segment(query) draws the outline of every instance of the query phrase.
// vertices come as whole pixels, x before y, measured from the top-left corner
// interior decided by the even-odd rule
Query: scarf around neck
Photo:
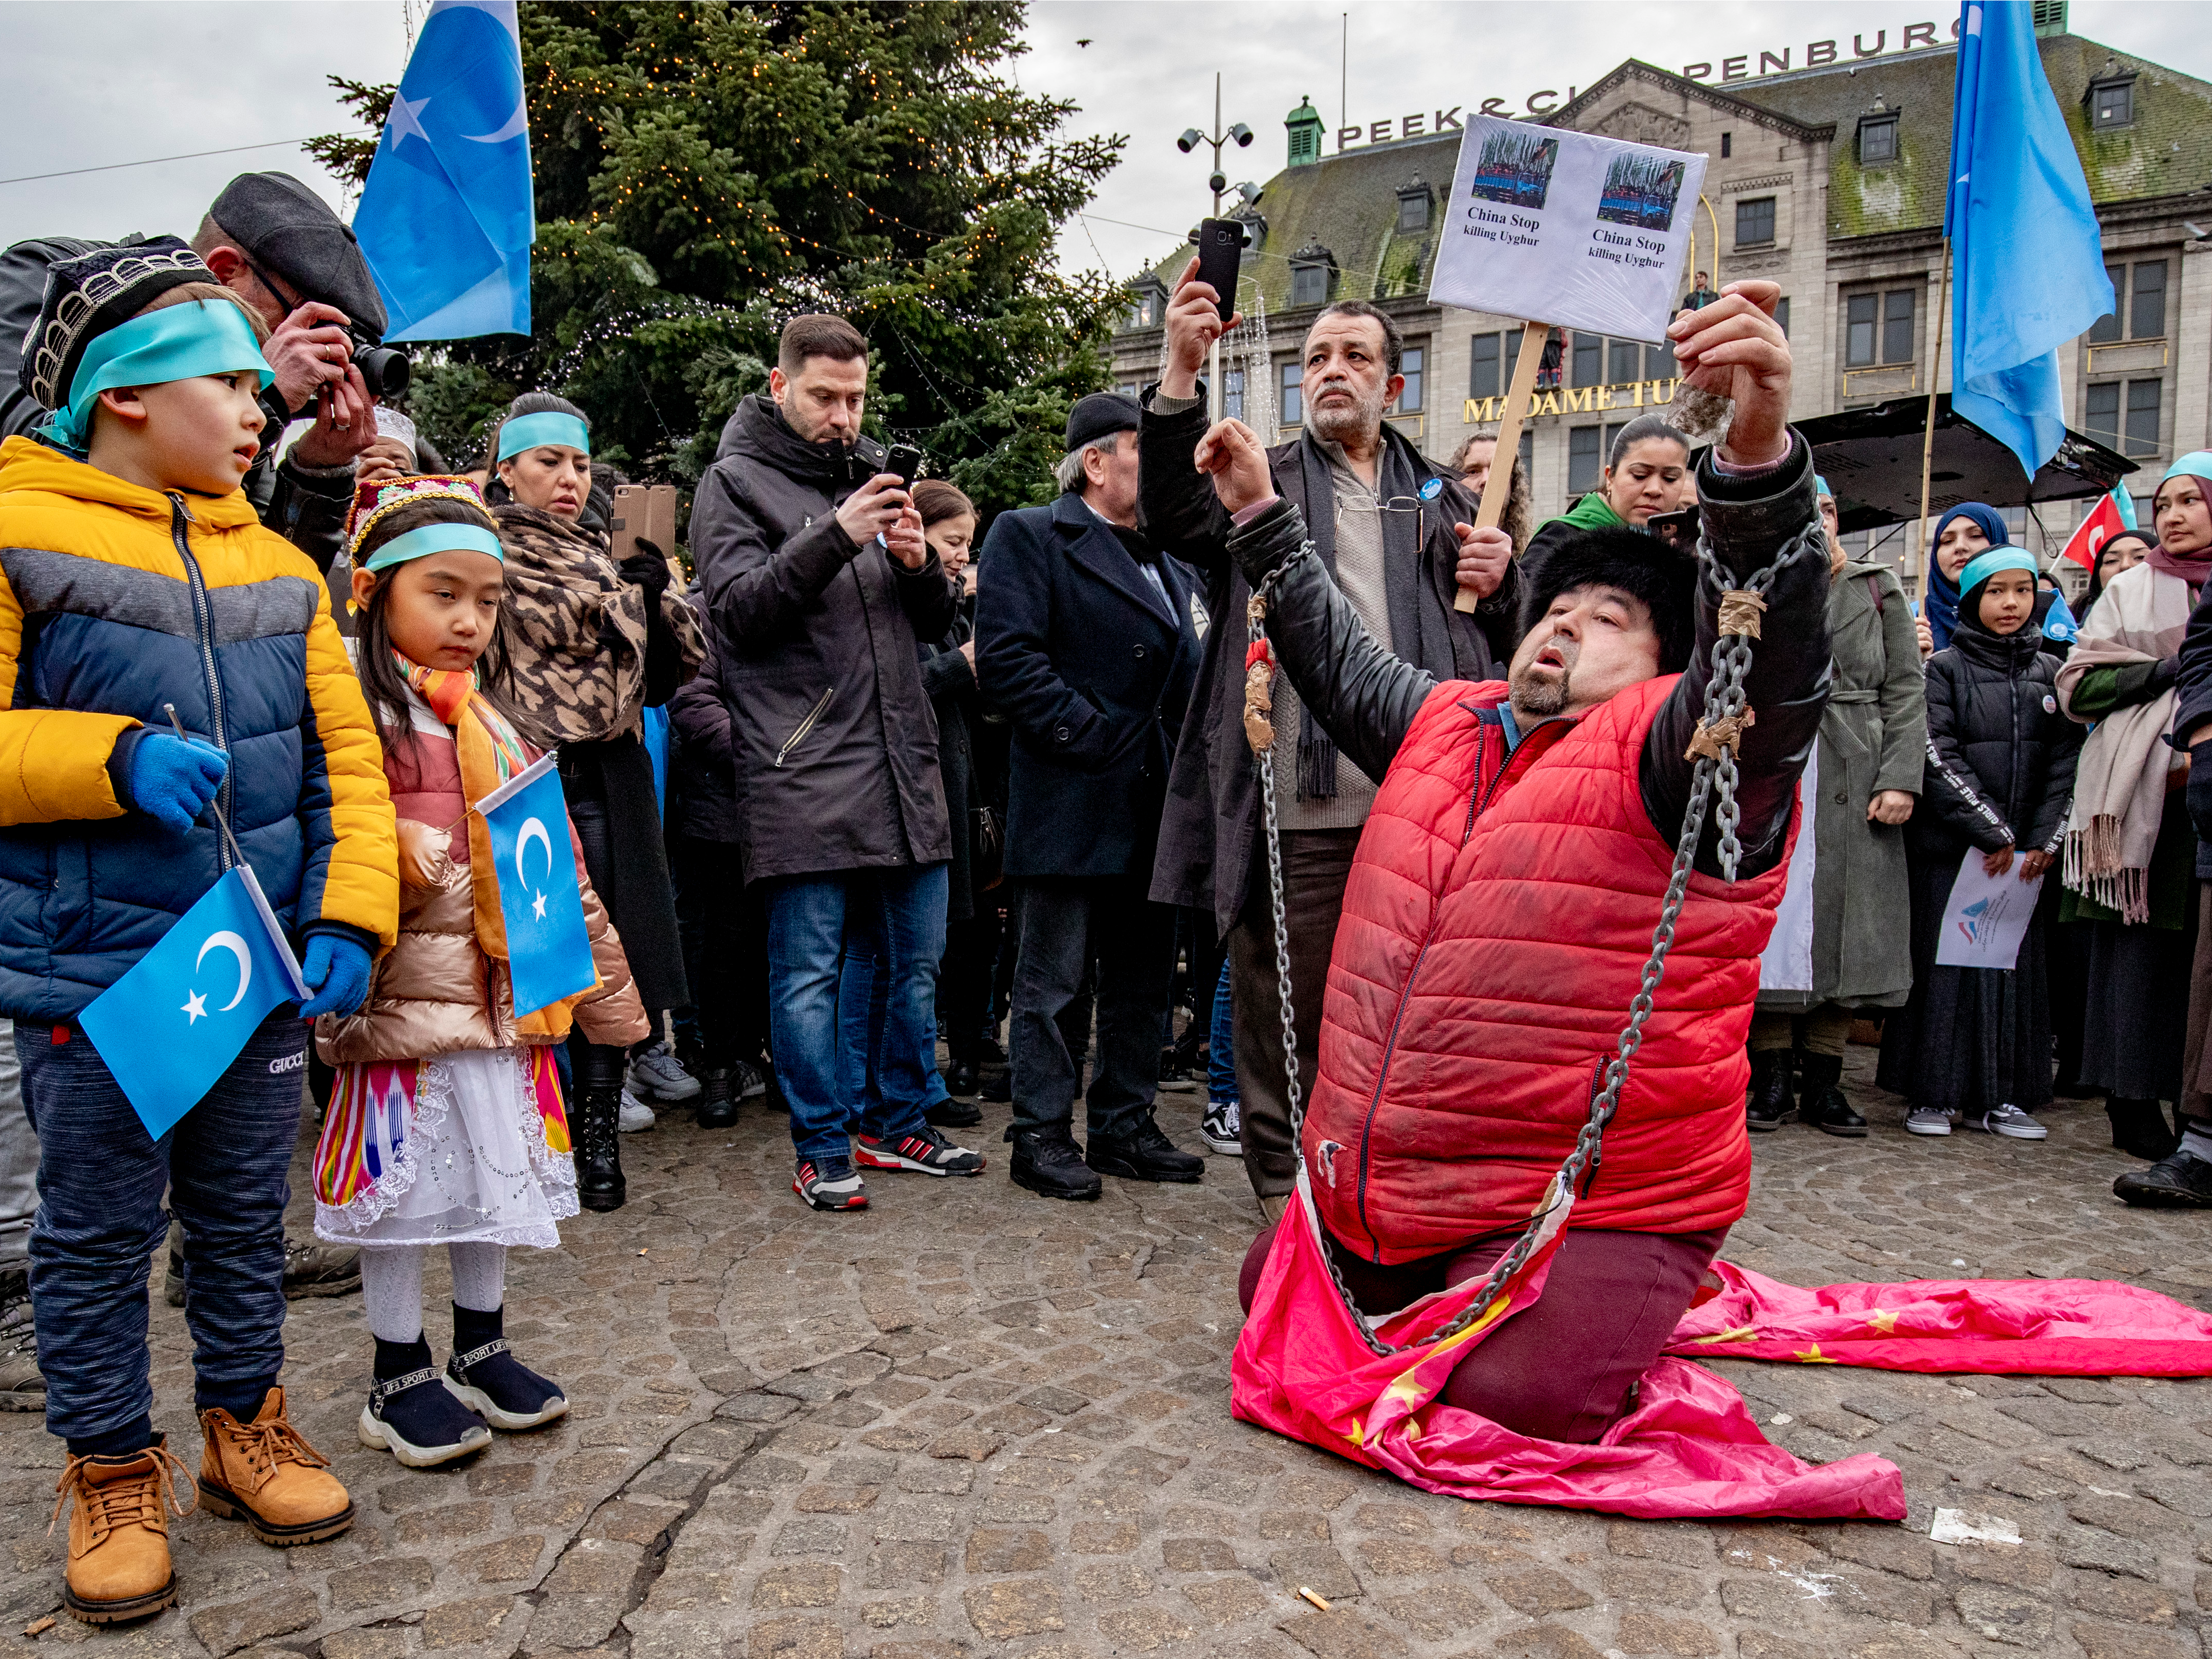
[[[492,960],[507,962],[508,951],[488,826],[474,805],[532,763],[531,751],[511,722],[477,692],[477,673],[425,668],[394,649],[392,658],[404,681],[453,732],[465,809],[474,930],[478,947]],[[517,1010],[517,1030],[526,1034],[558,1035],[567,1030],[565,1007],[559,1004],[526,1015]]]

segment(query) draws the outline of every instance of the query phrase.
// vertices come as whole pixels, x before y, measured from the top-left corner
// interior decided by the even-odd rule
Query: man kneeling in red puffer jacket
[[[1487,1273],[1518,1236],[1585,1123],[1649,957],[1692,786],[1688,747],[1705,704],[1720,595],[1689,556],[1638,531],[1593,530],[1559,550],[1533,583],[1508,683],[1440,683],[1380,648],[1314,557],[1297,508],[1273,496],[1261,444],[1237,422],[1209,431],[1195,455],[1236,523],[1230,546],[1253,588],[1290,563],[1269,597],[1268,635],[1282,669],[1344,754],[1382,786],[1357,852],[1326,988],[1319,1069],[1301,1141],[1317,1214],[1352,1296],[1371,1316]],[[1748,1194],[1745,1044],[1764,949],[1784,884],[1796,787],[1827,699],[1826,562],[1808,446],[1785,424],[1792,366],[1769,283],[1745,282],[1670,327],[1686,383],[1735,400],[1732,428],[1698,468],[1705,537],[1729,586],[1739,586],[1808,535],[1816,545],[1775,577],[1745,684],[1755,718],[1739,749],[1740,863],[1733,884],[1721,877],[1716,796],[1643,1044],[1540,1296],[1468,1352],[1443,1397],[1517,1432],[1570,1443],[1598,1439],[1673,1331]],[[1252,1247],[1242,1286],[1249,1310],[1273,1230]],[[1474,532],[1469,555],[1496,556],[1502,532]]]

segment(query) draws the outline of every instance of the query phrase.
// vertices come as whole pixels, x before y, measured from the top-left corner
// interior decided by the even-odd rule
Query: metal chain
[[[1718,791],[1717,856],[1725,879],[1734,882],[1741,856],[1735,744],[1698,759],[1668,884],[1638,989],[1577,1142],[1547,1189],[1571,1191],[1599,1159],[1604,1130],[1616,1111],[1665,971],[1711,798]],[[1258,752],[1291,1135],[1302,1168],[1305,1163],[1303,1099],[1298,1073],[1272,744]],[[1381,1357],[1432,1345],[1467,1330],[1486,1314],[1506,1283],[1526,1265],[1549,1212],[1540,1211],[1490,1273],[1475,1297],[1460,1314],[1425,1337],[1398,1345],[1383,1341],[1359,1312],[1331,1249],[1320,1252],[1339,1295],[1369,1349]],[[1701,726],[1711,729],[1746,714],[1745,679],[1753,659],[1753,633],[1722,635],[1714,646]],[[1737,589],[1764,599],[1779,573],[1801,557],[1826,555],[1823,532],[1816,520]],[[1266,604],[1283,577],[1315,550],[1309,542],[1261,582],[1250,611],[1249,629],[1254,643],[1264,641]],[[1710,585],[1717,599],[1731,589],[1703,536],[1697,549],[1700,586]]]

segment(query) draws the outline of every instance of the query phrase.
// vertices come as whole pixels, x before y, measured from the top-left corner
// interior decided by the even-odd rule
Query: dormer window
[[[1888,163],[1896,160],[1899,154],[1898,142],[1899,114],[1893,111],[1878,111],[1861,118],[1857,129],[1858,161],[1862,166]]]
[[[1429,226],[1432,203],[1431,189],[1418,173],[1397,190],[1398,214],[1396,228],[1400,234],[1418,233]]]
[[[2136,118],[2134,102],[2135,76],[2104,77],[2092,82],[2087,94],[2092,131],[2100,131],[2131,125]]]
[[[1229,216],[1245,228],[1247,249],[1256,250],[1264,247],[1267,229],[1267,220],[1257,209],[1248,205],[1236,210]]]
[[[1133,330],[1164,326],[1168,290],[1155,276],[1134,284],[1132,290],[1133,303],[1128,315],[1128,327]]]
[[[1292,307],[1322,305],[1329,300],[1336,266],[1332,251],[1316,242],[1310,242],[1291,258],[1291,273],[1290,304]]]

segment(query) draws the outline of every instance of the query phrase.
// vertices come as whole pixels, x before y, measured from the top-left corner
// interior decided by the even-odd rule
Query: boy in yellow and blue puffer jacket
[[[32,1296],[50,1431],[69,1444],[61,1491],[74,1497],[64,1602],[78,1617],[103,1624],[155,1613],[175,1599],[162,1502],[179,1465],[152,1425],[147,1334],[147,1257],[165,1234],[164,1188],[184,1231],[186,1297],[204,1449],[197,1482],[202,1504],[277,1546],[315,1541],[351,1524],[350,1498],[286,1418],[281,1371],[286,1172],[296,1139],[307,1032],[302,1016],[351,1012],[365,996],[373,955],[393,942],[398,907],[394,825],[377,736],[312,562],[258,521],[239,486],[265,434],[257,397],[268,375],[252,319],[181,241],[167,239],[95,252],[52,268],[41,315],[25,347],[24,388],[56,415],[38,435],[0,442],[0,1012],[14,1017],[26,1107],[41,1144],[40,1206],[31,1238]],[[298,944],[312,999],[271,1013],[215,1086],[169,1133],[152,1140],[76,1020],[83,1007],[134,965],[234,862],[216,818],[228,819],[279,921]]]

